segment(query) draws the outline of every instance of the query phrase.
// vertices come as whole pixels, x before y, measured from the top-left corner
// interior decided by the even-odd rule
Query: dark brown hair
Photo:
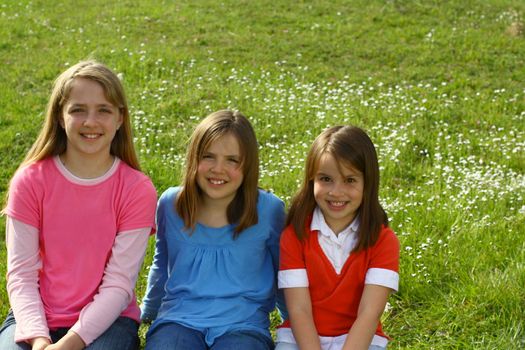
[[[354,251],[359,251],[374,245],[378,238],[382,225],[388,226],[388,219],[386,214],[379,202],[378,194],[379,190],[379,167],[375,148],[371,140],[363,130],[354,126],[335,126],[324,131],[314,140],[307,157],[303,182],[299,190],[292,199],[286,225],[292,225],[298,237],[303,239],[308,231],[309,220],[316,205],[314,194],[314,177],[318,169],[321,156],[327,152],[343,165],[354,168],[363,174],[364,185],[362,202],[358,212],[360,222],[358,236],[358,241]]]

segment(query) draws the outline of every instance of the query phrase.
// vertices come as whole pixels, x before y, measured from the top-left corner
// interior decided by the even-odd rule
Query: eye
[[[79,107],[76,107],[69,109],[69,113],[72,114],[80,113],[84,112],[84,109]]]
[[[358,181],[354,178],[354,177],[350,177],[346,179],[346,183],[354,183]]]
[[[319,179],[319,181],[324,182],[331,182],[332,179],[328,176],[323,176],[325,175],[321,176],[317,179]]]
[[[240,162],[240,160],[236,158],[229,158],[228,161],[235,164],[239,164]]]
[[[110,114],[112,113],[112,110],[108,108],[101,108],[100,111],[101,113]]]

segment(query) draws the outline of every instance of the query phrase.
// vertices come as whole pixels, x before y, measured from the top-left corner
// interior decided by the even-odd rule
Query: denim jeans
[[[275,350],[297,350],[299,349],[297,345],[296,344],[284,343],[277,343],[276,346]],[[374,345],[370,345],[368,349],[369,350],[386,350],[386,348],[381,346]]]
[[[138,336],[138,323],[130,318],[124,317],[119,317],[108,329],[87,347],[84,349],[91,350],[105,350],[109,349],[120,350],[138,350],[140,343]],[[25,342],[15,343],[14,338],[16,322],[12,313],[10,311],[0,329],[0,350],[31,350],[31,346]],[[50,332],[50,336],[53,342],[57,342],[68,332],[69,328],[60,328]]]
[[[148,332],[146,338],[146,350],[244,350],[248,349],[253,350],[271,350],[274,348],[273,341],[262,334],[255,331],[243,330],[233,331],[218,337],[210,347],[205,343],[205,334],[197,330],[185,327],[176,323],[168,323],[157,326],[152,332]]]

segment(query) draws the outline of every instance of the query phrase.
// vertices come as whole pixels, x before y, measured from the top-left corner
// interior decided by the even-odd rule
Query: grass
[[[384,318],[386,331],[393,337],[390,349],[507,349],[524,347],[525,223],[525,85],[523,20],[525,4],[519,0],[451,1],[290,1],[123,1],[113,4],[97,0],[81,3],[70,1],[54,2],[24,0],[0,3],[0,153],[0,195],[4,197],[9,180],[39,130],[52,81],[65,67],[87,57],[97,58],[122,74],[132,112],[136,141],[143,167],[160,192],[179,183],[186,141],[197,121],[212,111],[226,107],[238,109],[250,117],[256,129],[261,153],[261,184],[288,202],[298,186],[307,149],[317,134],[327,126],[344,123],[358,124],[369,132],[378,149],[382,173],[381,198],[402,245],[400,291],[392,297]],[[140,297],[144,292],[147,269],[153,250],[151,245],[136,290]],[[0,292],[0,316],[7,314],[8,302],[4,288]],[[0,266],[0,284],[5,285],[5,263]],[[0,260],[6,260],[3,241]]]

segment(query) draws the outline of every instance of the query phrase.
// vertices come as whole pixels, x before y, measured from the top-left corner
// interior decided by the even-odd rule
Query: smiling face
[[[349,225],[353,221],[357,214],[363,200],[364,180],[363,174],[356,169],[339,164],[332,154],[328,153],[324,153],[319,160],[318,168],[314,176],[314,197],[317,204],[320,208],[329,227],[337,234]]]
[[[108,101],[100,84],[90,79],[79,78],[75,78],[73,82],[69,97],[63,108],[60,123],[64,129],[67,136],[66,156],[69,158],[73,157],[78,160],[85,159],[98,159],[103,160],[110,157],[110,151],[111,143],[116,133],[122,122],[122,116],[118,107]]]
[[[238,141],[232,133],[228,133],[211,142],[210,146],[204,152],[198,164],[197,173],[197,183],[202,192],[202,198],[206,203],[212,201],[223,204],[226,207],[234,198],[243,181],[242,158]]]

